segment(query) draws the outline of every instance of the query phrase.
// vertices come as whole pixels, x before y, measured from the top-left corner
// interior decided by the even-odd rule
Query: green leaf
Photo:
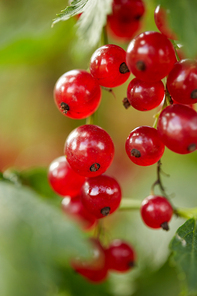
[[[0,182],[0,277],[0,295],[7,296],[13,295],[16,296],[44,296],[48,291],[56,288],[58,265],[68,265],[70,258],[78,253],[82,254],[86,257],[89,253],[89,246],[78,227],[72,223],[62,214],[61,210],[56,209],[39,198],[37,194],[28,189],[5,182]]]
[[[197,260],[197,224],[196,220],[192,218],[186,221],[177,231],[174,237],[171,242],[170,247],[173,253],[172,258],[176,264],[178,268],[180,275],[184,280],[186,284],[189,295],[197,295]]]
[[[53,21],[53,25],[60,21],[64,21],[77,14],[82,13],[77,23],[78,27],[78,33],[79,37],[87,47],[91,47],[95,46],[99,42],[103,27],[106,23],[106,19],[107,15],[111,12],[111,6],[112,0],[74,0],[69,7],[68,7],[59,14],[57,18]]]
[[[65,21],[69,19],[69,18],[81,13],[84,12],[86,3],[89,1],[87,0],[75,0],[73,1],[72,1],[70,6],[67,6],[63,11],[62,9],[61,13],[57,14],[57,18],[54,19],[52,26],[56,23],[60,21]]]
[[[180,284],[177,278],[176,271],[174,267],[170,265],[168,260],[161,268],[153,272],[149,268],[145,268],[140,274],[139,278],[137,279],[135,283],[136,289],[132,296],[139,296],[143,295],[150,296],[178,296],[180,292]]]
[[[170,22],[171,27],[176,33],[177,34],[179,43],[183,44],[185,53],[188,58],[196,58],[197,54],[197,41],[196,37],[197,27],[197,20],[196,16],[197,6],[197,0],[187,1],[189,0],[181,0],[177,1],[167,0],[157,0],[156,3],[170,10],[169,20]]]

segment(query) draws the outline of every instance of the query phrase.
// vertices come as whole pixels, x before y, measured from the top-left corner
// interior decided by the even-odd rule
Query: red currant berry
[[[92,256],[89,261],[80,259],[80,258],[73,260],[71,264],[74,270],[85,278],[89,281],[94,283],[98,283],[102,282],[107,278],[108,272],[108,268],[106,262],[106,257],[104,248],[102,246],[99,241],[95,239],[91,239],[92,249]]]
[[[65,153],[67,157],[68,162],[74,171],[79,174],[86,177],[94,177],[99,175],[105,172],[110,165],[113,159],[114,155],[114,145],[112,140],[108,133],[100,127],[93,125],[84,125],[80,126],[71,132],[66,141],[65,146]]]
[[[102,218],[108,215],[113,213],[119,207],[121,200],[121,189],[117,181],[113,178],[105,175],[103,175],[93,178],[88,178],[82,187],[81,192],[81,200],[84,206],[90,213],[98,218]]]
[[[126,61],[127,65],[130,70],[138,79],[149,82],[158,81],[167,76],[173,67],[174,63],[176,62],[176,58],[175,53],[173,46],[169,40],[164,35],[157,32],[144,32],[134,38],[130,43],[127,50]]]
[[[126,41],[131,39],[139,28],[140,28],[140,19],[143,15],[145,11],[145,9],[143,1],[139,0],[114,0],[112,4],[112,14],[108,16],[107,21],[107,25],[109,32],[113,37]]]
[[[169,92],[174,100],[182,104],[192,104],[197,103],[197,61],[193,60],[183,60],[176,63],[175,64],[172,70],[169,74],[167,80],[167,87]]]
[[[159,137],[157,130],[151,127],[147,126],[142,126],[134,129],[130,134],[126,141],[125,146],[125,147],[127,154],[131,161],[138,165],[145,166],[151,165],[159,161],[162,156],[164,152],[165,147],[163,143]]]
[[[191,108],[185,105],[178,104],[174,104],[166,107],[161,113],[158,120],[158,124],[157,128],[161,139],[166,146],[171,150],[177,153],[181,154],[185,154],[193,152],[197,149],[197,112]]]
[[[168,21],[168,17],[170,13],[170,11],[163,8],[159,5],[158,5],[155,10],[154,15],[155,23],[160,32],[168,38],[171,39],[176,40],[177,38],[175,33],[169,28]]]
[[[126,52],[120,47],[116,45],[110,44],[101,47],[97,49],[94,53],[91,58],[90,67],[90,72],[94,78],[98,81],[98,84],[108,88],[112,88],[120,85],[124,83],[128,78],[130,74],[130,72],[126,64]]]
[[[134,78],[129,84],[127,90],[127,98],[129,102],[134,108],[138,110],[143,111],[151,110],[159,106],[162,101],[164,97],[164,86],[162,82],[163,81],[152,82],[148,82],[142,81],[136,78]]]
[[[128,18],[130,19],[126,20],[128,19],[117,18],[116,14],[112,14],[114,15],[109,15],[107,19],[107,31],[110,36],[115,39],[123,42],[127,42],[131,40],[139,30],[141,26],[141,22],[138,20]]]
[[[62,75],[58,80],[55,86],[54,93],[55,102],[58,108],[62,114],[71,118],[76,119],[82,119],[87,117],[94,113],[98,107],[101,99],[101,91],[100,87],[95,79],[91,75],[91,74],[84,70],[72,70]]]
[[[141,216],[143,220],[146,225],[152,228],[162,228],[165,230],[169,230],[168,223],[170,221],[173,214],[173,209],[170,203],[165,197],[161,196],[150,195],[143,200],[141,207]]]
[[[70,166],[65,156],[63,156],[56,159],[50,164],[48,174],[48,179],[50,184],[54,191],[60,195],[64,196],[68,195],[72,197],[78,194],[79,194],[81,187],[85,181],[85,177],[81,176],[74,171]]]
[[[74,197],[66,196],[62,201],[62,206],[63,212],[69,215],[81,225],[83,229],[88,230],[94,226],[96,225],[97,221],[96,217],[95,217],[88,212],[84,207],[81,201],[81,199],[80,195]]]
[[[108,267],[109,270],[113,270],[121,272],[125,272],[130,270],[135,264],[135,253],[133,247],[128,244],[128,243],[123,241],[119,239],[116,239],[111,242],[107,250],[106,251],[106,255]]]

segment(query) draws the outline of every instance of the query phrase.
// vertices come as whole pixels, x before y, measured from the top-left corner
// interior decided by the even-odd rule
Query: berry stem
[[[105,45],[109,44],[108,40],[107,29],[106,31],[106,26],[103,27],[103,33],[102,35],[103,39],[102,37],[103,41],[102,39],[104,45]]]
[[[166,195],[165,189],[162,183],[161,178],[161,173],[163,173],[161,169],[161,166],[162,164],[160,159],[157,163],[157,179],[153,184],[151,188],[151,195],[154,195],[154,187],[157,185],[159,185],[159,187],[164,197],[165,196],[167,199],[167,193]],[[167,176],[170,176],[166,174],[164,174]]]
[[[153,128],[157,128],[158,119],[161,112],[169,105],[171,105],[171,101],[172,101],[169,93],[166,87],[165,93],[165,97],[161,110],[154,115],[155,120],[153,126]]]
[[[173,45],[176,57],[177,61],[180,61],[180,59],[177,52],[177,49],[179,49],[177,45],[174,40],[171,40],[171,42]]]
[[[139,200],[130,199],[126,198],[123,198],[120,205],[119,210],[123,211],[124,210],[139,210],[141,206],[141,203],[143,203]]]
[[[95,113],[92,114],[92,115],[86,118],[86,124],[94,124],[94,117]]]
[[[197,219],[197,208],[177,208],[175,209],[174,210],[174,214],[179,217],[181,217],[187,219],[193,218]]]

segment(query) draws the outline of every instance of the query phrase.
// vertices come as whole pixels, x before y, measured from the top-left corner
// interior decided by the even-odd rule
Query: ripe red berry
[[[74,70],[67,72],[60,77],[57,82],[55,86],[54,93],[55,102],[58,108],[62,114],[71,118],[76,119],[82,119],[87,117],[94,113],[98,107],[101,99],[101,91],[100,87],[95,79],[91,75],[91,74],[84,70]]]
[[[60,195],[65,196],[67,195],[72,197],[77,195],[80,191],[81,187],[85,181],[85,177],[78,174],[71,168],[65,156],[61,156],[53,161],[49,166],[48,177],[49,182],[54,191]]]
[[[169,92],[174,100],[182,104],[192,104],[197,103],[197,61],[193,60],[183,60],[176,63],[175,64],[173,68],[169,74],[167,80],[167,87]]]
[[[126,141],[125,146],[125,147],[127,154],[131,161],[138,165],[145,166],[151,165],[159,161],[162,156],[164,152],[165,147],[163,143],[159,137],[157,130],[151,127],[147,126],[142,126],[134,129],[130,134]]]
[[[174,104],[166,107],[161,113],[158,120],[158,124],[157,128],[161,139],[168,148],[176,153],[183,154],[187,154],[192,152],[197,149],[197,112],[191,108],[185,105],[178,104]]]
[[[62,208],[65,213],[71,216],[71,218],[74,218],[85,230],[89,230],[91,228],[96,225],[97,220],[95,216],[94,216],[86,210],[81,201],[81,199],[80,195],[74,197],[66,196],[62,201]]]
[[[109,88],[112,88],[120,85],[124,83],[128,78],[130,74],[130,72],[126,64],[126,52],[120,47],[116,45],[110,44],[101,47],[96,50],[93,54],[91,58],[90,65],[90,72],[95,79],[97,80],[99,85]]]
[[[142,0],[114,0],[112,4],[112,11],[111,15],[108,16],[107,21],[107,27],[110,34],[115,38],[117,38],[124,41],[129,41],[140,27],[140,19],[143,15],[145,11],[145,9],[144,4]]]
[[[93,125],[84,125],[80,126],[71,132],[67,139],[65,143],[65,154],[70,165],[75,172],[83,176],[88,177],[94,177],[99,175],[105,172],[110,165],[113,159],[114,155],[114,145],[112,140],[108,133],[100,127]]]
[[[85,278],[89,281],[95,283],[100,283],[104,281],[107,277],[108,273],[108,268],[106,262],[106,257],[104,248],[102,246],[99,241],[95,239],[91,239],[90,241],[92,246],[92,256],[89,261],[85,260],[82,260],[80,257],[74,260],[73,259],[71,264],[74,270]]]
[[[165,230],[169,230],[168,223],[170,221],[173,214],[173,209],[170,203],[165,197],[161,196],[150,195],[143,200],[141,207],[141,216],[143,220],[146,225],[152,228],[162,228]]]
[[[130,43],[127,50],[126,61],[127,65],[130,70],[138,79],[149,82],[158,81],[167,76],[173,67],[174,63],[176,62],[176,58],[175,53],[173,46],[169,40],[162,34],[158,32],[144,32],[134,38]]]
[[[151,110],[159,106],[162,101],[164,97],[164,86],[162,82],[163,81],[152,82],[148,82],[142,81],[136,78],[134,78],[129,84],[127,90],[127,98],[129,102],[134,108],[138,110],[143,111]]]
[[[121,189],[117,181],[113,178],[105,175],[103,175],[93,178],[88,178],[84,184],[81,189],[81,200],[84,206],[90,213],[98,218],[102,218],[108,215],[113,213],[119,207],[121,200]]]
[[[130,270],[135,264],[136,257],[135,254],[133,247],[126,242],[123,241],[119,239],[116,239],[111,242],[107,250],[106,251],[106,255],[108,267],[109,270],[114,270],[120,272],[125,272]]]
[[[160,32],[168,38],[171,39],[175,40],[177,39],[176,35],[170,28],[168,23],[168,19],[170,12],[168,9],[165,9],[158,5],[155,10],[154,15],[155,23]]]

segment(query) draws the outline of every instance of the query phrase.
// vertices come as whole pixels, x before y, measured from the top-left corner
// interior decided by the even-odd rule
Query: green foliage
[[[197,273],[197,221],[194,219],[189,219],[178,229],[170,245],[170,247],[173,253],[173,257],[172,258],[175,262],[179,269],[180,277],[184,279],[186,283],[188,292],[186,295],[197,295],[197,283],[196,279]]]
[[[54,20],[53,25],[60,21],[64,21],[77,14],[82,13],[77,24],[78,24],[78,34],[80,38],[87,47],[93,47],[98,44],[102,31],[103,27],[106,23],[106,19],[107,15],[111,12],[111,6],[112,0],[74,0],[71,4],[71,6],[69,6],[59,14],[58,14],[56,19]]]
[[[77,227],[68,220],[62,213],[40,199],[38,195],[27,188],[0,181],[0,267],[0,295],[7,296],[13,295],[17,296],[46,295],[45,293],[56,288],[57,274],[58,266],[67,265],[70,258],[78,253],[83,254],[87,256],[89,252],[89,247],[82,234]]]
[[[188,58],[196,58],[197,56],[197,41],[196,37],[197,27],[197,20],[196,16],[197,6],[197,1],[195,0],[190,1],[186,0],[177,1],[167,0],[156,0],[155,2],[170,10],[169,20],[172,28],[176,33],[178,37],[178,41],[182,44],[184,45],[184,50]]]
[[[142,276],[137,279],[136,284],[136,288],[137,286],[135,293],[131,296],[140,296],[144,295],[149,296],[167,296],[165,295],[172,296],[178,296],[180,291],[179,282],[176,275],[175,268],[171,266],[170,265],[168,261],[158,270],[153,272],[151,272],[148,270],[144,270]]]

